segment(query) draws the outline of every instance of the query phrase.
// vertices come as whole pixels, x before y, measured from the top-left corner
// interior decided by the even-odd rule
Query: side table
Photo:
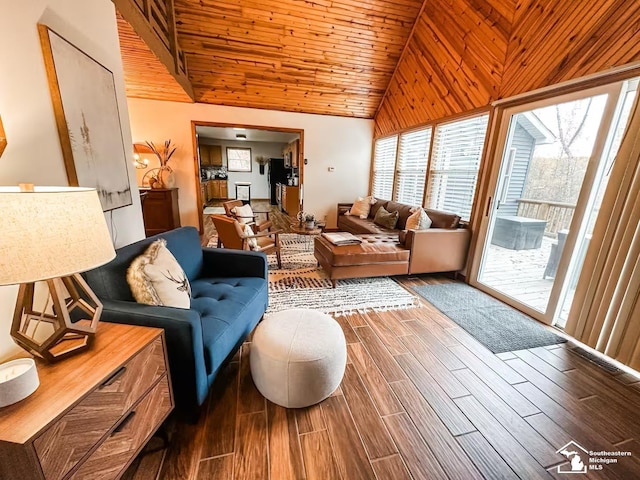
[[[22,401],[0,409],[0,478],[28,480],[101,478],[106,480],[118,478],[135,458],[153,434],[166,418],[174,406],[163,330],[159,329],[102,322],[97,332],[93,347],[89,350],[54,364],[37,363],[40,385],[36,392]]]

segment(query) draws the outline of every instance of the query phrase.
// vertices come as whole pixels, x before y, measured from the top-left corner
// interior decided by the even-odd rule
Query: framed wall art
[[[133,204],[127,167],[127,154],[125,150],[113,73],[104,66],[46,26],[38,25],[53,106],[67,174],[70,186],[96,187],[104,212]]]

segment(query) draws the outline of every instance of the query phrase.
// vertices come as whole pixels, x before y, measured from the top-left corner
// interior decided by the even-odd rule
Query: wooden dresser
[[[178,202],[178,188],[172,188],[170,189],[140,189],[143,216],[145,227],[145,233],[147,237],[168,231],[177,228],[181,226]]]
[[[36,362],[41,385],[32,396],[16,404],[0,409],[0,479],[22,480],[43,479],[115,479],[120,477],[174,407],[163,330],[104,322],[99,325],[94,344],[90,350],[53,364]]]

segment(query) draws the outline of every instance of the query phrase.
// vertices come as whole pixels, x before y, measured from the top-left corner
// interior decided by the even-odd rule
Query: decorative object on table
[[[16,403],[32,394],[39,387],[39,378],[34,360],[30,358],[21,358],[0,364],[0,408]]]
[[[44,55],[44,59],[65,166],[70,185],[96,188],[104,211],[132,205],[132,199],[127,166],[129,155],[125,149],[113,73],[105,67],[44,25],[38,25]]]
[[[11,335],[18,345],[35,355],[48,361],[54,361],[89,347],[95,333],[103,305],[93,293],[79,273],[101,265],[111,260],[115,254],[98,195],[94,189],[71,187],[36,187],[23,185],[19,187],[0,187],[0,210],[3,214],[4,229],[0,241],[0,257],[14,260],[5,263],[0,271],[0,285],[20,284],[16,307],[11,328]],[[45,281],[48,293],[43,309],[36,309],[36,282]]]
[[[146,144],[159,160],[160,166],[156,178],[157,178],[156,183],[160,182],[160,186],[154,188],[171,188],[175,187],[175,180],[173,171],[168,164],[171,158],[176,151],[177,147],[171,145],[171,139],[165,141],[162,149],[157,148],[153,142],[146,142]]]
[[[305,217],[305,227],[310,230],[314,228],[315,224],[315,216],[312,214],[306,214]]]
[[[269,160],[267,157],[263,156],[256,156],[256,161],[259,165],[259,173],[262,175],[266,174],[265,173],[265,165],[269,164]]]
[[[1,157],[7,145],[7,141],[6,136],[2,122],[1,116],[0,118],[0,155]]]
[[[150,147],[145,144],[139,143],[134,143],[133,148],[134,146],[134,165],[136,169],[144,169],[148,168],[149,162],[149,158],[142,158],[141,155],[147,155],[153,153]]]
[[[259,392],[270,401],[286,408],[302,408],[317,404],[332,394],[338,387],[342,380],[345,371],[347,358],[347,348],[345,336],[339,324],[327,314],[307,309],[291,309],[267,316],[256,328],[252,342],[250,360],[251,376]]]
[[[563,343],[568,340],[554,333],[535,320],[477,289],[461,282],[450,282],[439,284],[412,286],[413,290],[432,304],[486,347],[494,353],[500,353],[534,348]]]
[[[299,226],[302,227],[304,223],[306,214],[301,210],[299,210],[295,218],[299,221],[298,222]]]

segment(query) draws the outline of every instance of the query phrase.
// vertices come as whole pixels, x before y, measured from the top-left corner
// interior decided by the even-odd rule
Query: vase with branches
[[[164,188],[170,188],[174,186],[175,181],[173,177],[173,170],[168,164],[178,147],[173,146],[170,139],[165,141],[163,147],[159,148],[152,142],[148,141],[146,143],[153,153],[158,158],[160,165],[157,177],[163,189]]]

